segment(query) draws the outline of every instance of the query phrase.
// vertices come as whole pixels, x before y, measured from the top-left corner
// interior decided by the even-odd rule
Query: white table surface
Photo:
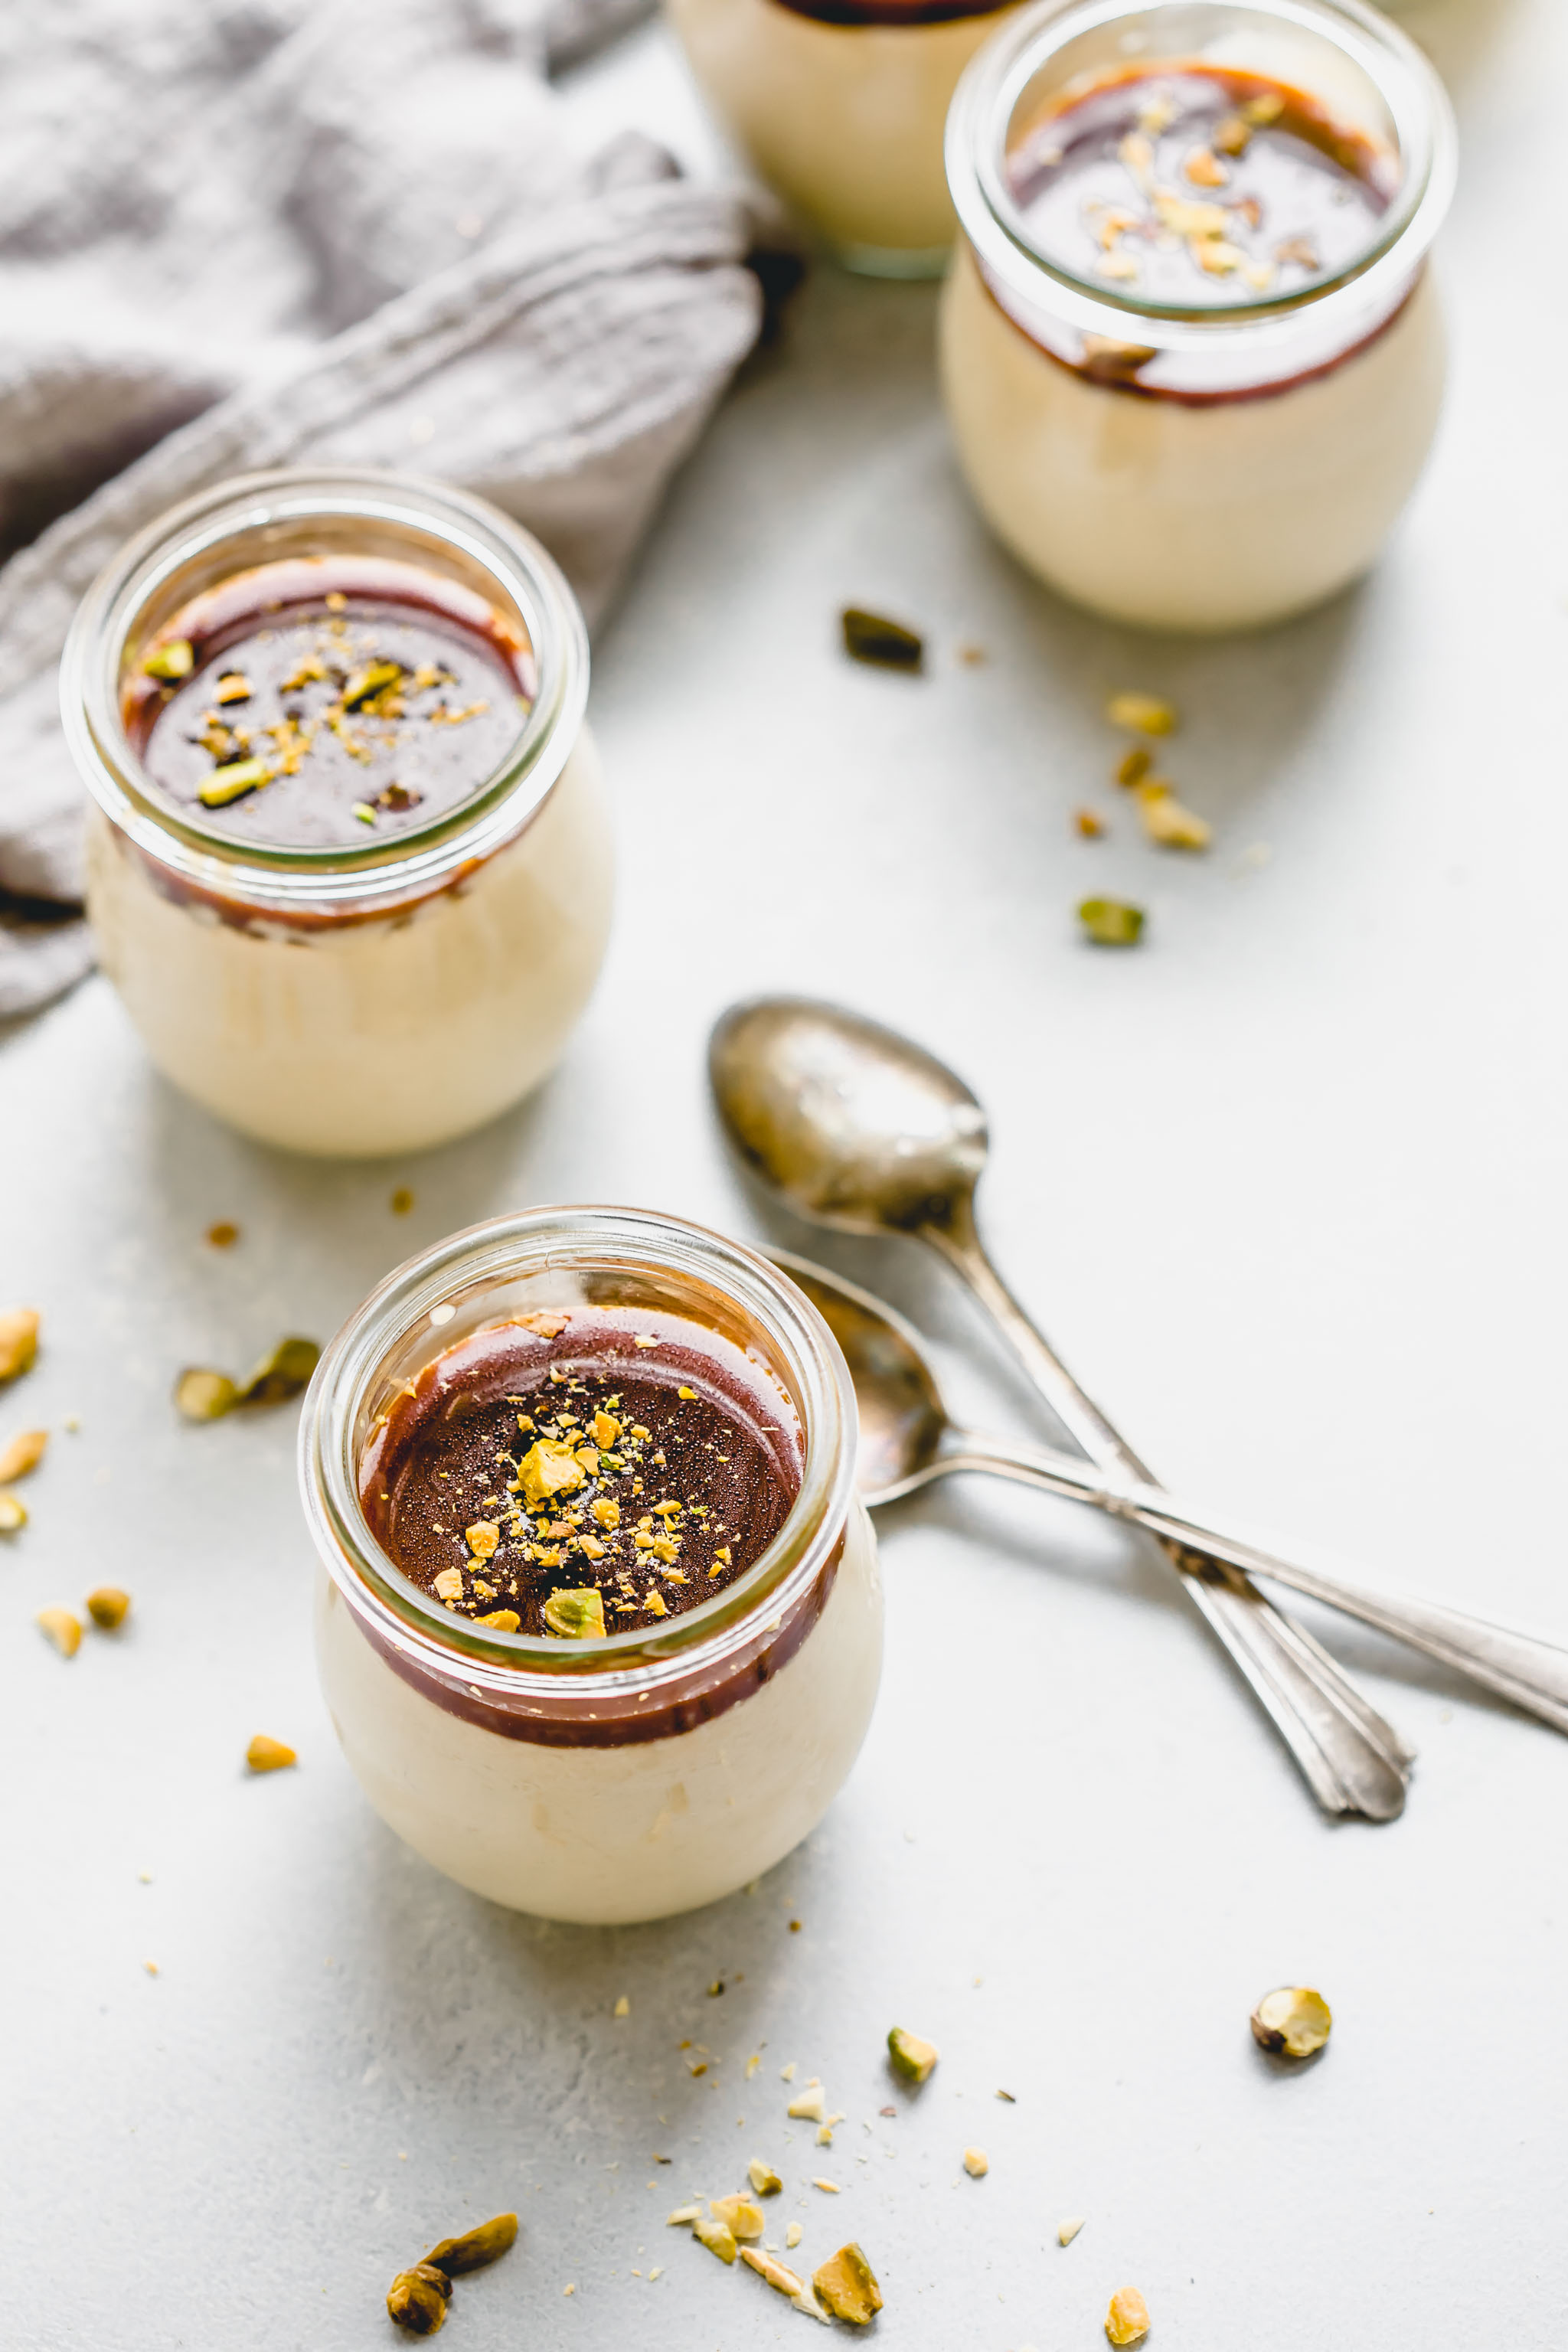
[[[471,1899],[403,1851],[360,1799],[317,1696],[308,1628],[312,1565],[293,1492],[293,1413],[192,1430],[167,1398],[182,1362],[245,1363],[286,1328],[325,1336],[393,1262],[451,1228],[525,1202],[622,1199],[763,1234],[711,1130],[702,1066],[710,1019],[742,992],[805,987],[889,1017],[957,1063],[994,1115],[984,1214],[998,1256],[1075,1365],[1162,1470],[1408,1584],[1568,1637],[1563,1534],[1548,1501],[1563,1425],[1566,595],[1560,187],[1568,24],[1559,0],[1455,0],[1410,14],[1451,77],[1464,132],[1464,184],[1442,261],[1457,339],[1452,401],[1430,476],[1377,577],[1318,617],[1254,641],[1187,646],[1126,635],[1058,606],[990,544],[957,482],[932,385],[932,293],[815,276],[781,347],[753,361],[673,497],[597,656],[594,710],[619,806],[624,897],[606,977],[563,1068],[537,1100],[468,1143],[394,1166],[318,1166],[247,1146],[159,1084],[100,981],[0,1045],[0,1305],[30,1297],[47,1317],[39,1367],[0,1402],[0,1428],[79,1414],[27,1490],[34,1522],[0,1559],[7,1868],[0,2342],[36,2352],[348,2352],[391,2344],[384,2286],[437,2236],[515,2204],[520,2248],[458,2292],[450,2346],[735,2352],[807,2341],[787,2306],[662,2222],[688,2190],[727,2191],[755,2151],[781,2164],[807,2265],[855,2235],[884,2283],[883,2341],[931,2352],[1093,2352],[1110,2291],[1138,2284],[1164,2352],[1437,2352],[1559,2344],[1568,2294],[1562,1989],[1568,1743],[1346,1626],[1332,1638],[1421,1752],[1406,1816],[1390,1827],[1329,1826],[1153,1553],[1059,1507],[970,1483],[883,1521],[890,1631],[881,1707],[853,1779],[819,1832],[748,1896],[636,1931],[552,1928]],[[1173,772],[1217,831],[1212,856],[1183,863],[1142,845],[1109,784],[1108,688],[1168,690],[1184,712]],[[895,1251],[820,1248],[926,1320],[956,1401],[1018,1430],[1040,1425],[954,1297]],[[581,83],[586,109],[702,142],[682,71],[654,32]],[[1286,2078],[1249,2042],[1251,2003],[1282,1979],[1321,1985],[1337,2018],[1323,2062]],[[918,683],[843,662],[834,616],[852,596],[925,628],[932,674]],[[63,1664],[31,1621],[108,1579],[134,1593],[131,1625]],[[1147,947],[1121,956],[1080,946],[1070,910],[1096,885],[1150,906]],[[935,2039],[943,2061],[918,2102],[891,2091],[879,2055],[894,2021]],[[784,2121],[787,2060],[848,2114],[830,2154]],[[250,1780],[241,1758],[258,1729],[298,1746],[297,1772]],[[1073,839],[1068,812],[1088,798],[1114,815],[1109,842]],[[215,1218],[244,1227],[226,1255],[202,1243]]]

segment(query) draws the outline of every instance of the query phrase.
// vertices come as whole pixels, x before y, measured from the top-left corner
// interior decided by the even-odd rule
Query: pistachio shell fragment
[[[515,2242],[519,2231],[516,2212],[502,2212],[461,2235],[440,2242],[425,2258],[425,2265],[434,2265],[448,2275],[459,2275],[488,2265],[508,2252]]]
[[[584,1482],[585,1473],[574,1447],[562,1440],[538,1439],[519,1464],[519,1481],[526,1502],[536,1509],[559,1494],[568,1493]]]
[[[0,1485],[7,1485],[34,1469],[42,1458],[48,1442],[48,1433],[43,1429],[18,1433],[0,1452]]]
[[[28,1514],[20,1498],[6,1490],[0,1490],[0,1533],[8,1534],[17,1532],[27,1524]]]
[[[560,1589],[552,1591],[541,1612],[548,1630],[563,1638],[605,1639],[606,1632],[602,1596],[596,1588]]]
[[[69,1612],[58,1608],[46,1608],[38,1612],[36,1621],[40,1629],[65,1658],[74,1657],[79,1646],[83,1629],[79,1620]]]
[[[208,807],[226,806],[268,782],[274,772],[264,759],[248,758],[215,767],[196,795],[202,804]]]
[[[1111,947],[1129,947],[1137,943],[1143,929],[1145,919],[1143,910],[1131,903],[1110,898],[1096,897],[1086,899],[1079,905],[1078,915],[1090,940],[1099,945]]]
[[[279,1341],[257,1365],[240,1389],[236,1402],[241,1405],[268,1404],[284,1402],[301,1392],[310,1381],[321,1354],[319,1344],[310,1339],[291,1335]]]
[[[178,1411],[192,1422],[210,1422],[228,1412],[238,1400],[239,1391],[236,1383],[226,1374],[206,1368],[188,1368],[179,1374],[173,1395]]]
[[[122,1624],[131,1609],[131,1596],[121,1589],[105,1586],[96,1589],[88,1595],[85,1605],[95,1626],[106,1632],[115,1631]]]
[[[873,665],[918,671],[923,663],[923,640],[917,633],[890,619],[861,608],[847,607],[840,614],[844,650],[853,659]]]
[[[748,2166],[748,2178],[754,2194],[758,2196],[770,2196],[781,2192],[784,2185],[780,2175],[761,2158],[752,2158]]]
[[[1179,721],[1173,706],[1159,698],[1137,691],[1123,691],[1113,696],[1107,704],[1106,716],[1112,725],[1147,735],[1163,736],[1173,732]],[[1218,212],[1216,207],[1193,205],[1181,207],[1184,214]],[[1225,215],[1219,212],[1218,226],[1225,226]],[[1181,233],[1187,233],[1178,223],[1171,224]]]
[[[1105,2333],[1110,2344],[1117,2347],[1126,2347],[1140,2342],[1149,2332],[1151,2322],[1147,2305],[1141,2293],[1134,2288],[1123,2288],[1111,2295],[1105,2324]]]
[[[1298,2060],[1311,2056],[1326,2045],[1331,2030],[1331,2012],[1321,1994],[1309,1987],[1285,1987],[1268,1993],[1258,2003],[1250,2020],[1253,2035],[1261,2047],[1274,2053]]]
[[[420,2336],[432,2336],[444,2325],[452,2291],[450,2280],[446,2273],[426,2262],[396,2274],[387,2294],[386,2309],[393,2321],[406,2331]]]
[[[868,2325],[883,2305],[882,2294],[868,2261],[858,2244],[852,2242],[845,2245],[813,2273],[813,2284],[816,2294],[833,2315],[852,2325]]]
[[[256,1735],[249,1742],[246,1755],[247,1767],[254,1773],[259,1774],[289,1768],[297,1763],[297,1753],[290,1747],[266,1735]]]
[[[144,674],[161,680],[176,681],[190,676],[195,665],[195,649],[190,640],[180,638],[170,640],[156,647],[142,659],[142,667]]]
[[[765,2226],[764,2218],[760,2208],[742,2194],[735,2193],[710,2202],[710,2216],[727,2226],[738,2242],[752,2242],[762,2239]]]
[[[37,1311],[30,1308],[21,1308],[0,1313],[0,1381],[15,1378],[29,1368],[36,1358],[41,1318]]]
[[[699,2217],[692,2223],[693,2234],[708,2250],[727,2264],[733,2264],[737,2255],[737,2244],[733,2232],[726,2223],[721,2221]]]
[[[894,2071],[907,2081],[919,2084],[925,2083],[939,2061],[940,2053],[937,2047],[903,2029],[895,2027],[887,2034],[889,2062]]]

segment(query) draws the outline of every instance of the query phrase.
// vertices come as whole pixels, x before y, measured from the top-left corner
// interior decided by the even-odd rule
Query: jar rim
[[[475,1696],[556,1699],[573,1680],[595,1698],[640,1699],[699,1668],[719,1668],[754,1636],[762,1611],[783,1620],[819,1577],[840,1538],[854,1496],[858,1419],[847,1365],[826,1321],[787,1274],[756,1251],[698,1224],[654,1211],[590,1204],[542,1206],[488,1220],[447,1236],[399,1266],[356,1308],[322,1354],[303,1404],[298,1469],[306,1517],[329,1575],[381,1640],[436,1675],[467,1681]],[[781,1528],[750,1568],[717,1595],[661,1624],[584,1640],[506,1633],[456,1615],[399,1570],[376,1540],[359,1499],[360,1432],[375,1383],[395,1347],[425,1327],[438,1333],[455,1297],[535,1273],[618,1266],[697,1279],[721,1295],[775,1348],[788,1369],[805,1438],[801,1484]]]
[[[1174,352],[1211,349],[1226,336],[1249,344],[1289,340],[1307,312],[1320,332],[1341,316],[1346,346],[1357,340],[1369,309],[1396,307],[1430,247],[1451,201],[1457,169],[1457,135],[1447,95],[1435,68],[1409,36],[1365,0],[1037,0],[1010,18],[973,58],[960,81],[946,121],[945,159],[949,186],[963,230],[984,270],[1026,299],[1047,299],[1055,314],[1084,334]],[[1033,244],[1005,178],[1006,137],[1024,90],[1053,54],[1079,37],[1120,22],[1153,24],[1164,14],[1190,20],[1206,9],[1217,17],[1289,24],[1329,41],[1361,68],[1386,102],[1395,127],[1405,173],[1375,239],[1346,268],[1283,294],[1215,306],[1160,303],[1075,274]]]
[[[60,696],[63,730],[79,772],[103,814],[142,850],[186,881],[231,899],[290,913],[400,903],[438,889],[511,839],[537,812],[566,764],[585,709],[590,669],[586,626],[562,570],[533,535],[489,502],[443,483],[380,468],[297,467],[230,477],[166,509],[126,541],[104,566],[78,605],[60,661]],[[243,842],[169,805],[128,739],[121,710],[121,667],[127,643],[160,586],[194,561],[259,533],[331,518],[398,530],[452,551],[521,610],[537,667],[537,692],[520,732],[500,763],[455,805],[385,841],[352,848]]]

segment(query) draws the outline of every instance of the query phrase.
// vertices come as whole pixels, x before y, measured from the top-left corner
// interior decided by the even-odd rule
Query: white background
[[[981,1203],[995,1254],[1077,1370],[1164,1475],[1362,1558],[1371,1573],[1568,1638],[1563,1533],[1551,1505],[1568,1401],[1562,1355],[1568,846],[1563,176],[1568,24],[1559,0],[1436,0],[1406,15],[1447,72],[1462,121],[1463,185],[1441,259],[1455,337],[1452,399],[1430,475],[1376,578],[1313,619],[1258,639],[1189,646],[1126,635],[1056,604],[989,542],[957,482],[932,383],[932,292],[814,276],[781,345],[753,361],[673,497],[596,658],[594,711],[619,808],[622,905],[605,981],[562,1071],[536,1101],[467,1144],[395,1166],[320,1167],[243,1144],[160,1085],[101,982],[0,1042],[0,1299],[44,1308],[47,1352],[0,1406],[0,1428],[80,1414],[26,1491],[34,1523],[2,1558],[7,2008],[0,2340],[44,2352],[384,2347],[386,2282],[436,2237],[515,2203],[519,2250],[457,2291],[451,2347],[731,2351],[806,2340],[785,2305],[661,2222],[685,2192],[735,2188],[753,2151],[782,2166],[808,2264],[857,2236],[885,2286],[881,2340],[930,2352],[1092,2352],[1111,2289],[1139,2285],[1165,2352],[1439,2352],[1559,2344],[1568,2291],[1561,1984],[1568,1744],[1351,1628],[1314,1620],[1421,1751],[1406,1817],[1391,1827],[1329,1826],[1153,1554],[1054,1505],[970,1484],[883,1520],[890,1636],[882,1705],[856,1774],[819,1834],[747,1897],[641,1931],[552,1930],[470,1899],[402,1851],[359,1799],[315,1692],[291,1412],[191,1430],[167,1402],[182,1362],[244,1365],[287,1328],[325,1336],[393,1262],[453,1227],[524,1202],[620,1199],[780,1238],[727,1170],[704,1097],[707,1027],[742,992],[805,987],[889,1018],[955,1062],[991,1108],[995,1151]],[[1108,689],[1166,691],[1184,711],[1172,772],[1217,835],[1203,861],[1146,847],[1109,782]],[[932,1328],[954,1402],[993,1425],[1040,1426],[959,1301],[897,1252],[816,1245]],[[700,156],[707,138],[664,37],[649,32],[578,88],[588,122],[642,121]],[[1325,2059],[1288,2078],[1252,2048],[1247,2011],[1280,1980],[1321,1985],[1337,2017]],[[925,680],[854,668],[835,648],[844,600],[890,609],[929,634]],[[132,1622],[62,1664],[31,1618],[109,1580],[134,1592]],[[1150,907],[1147,946],[1123,956],[1080,946],[1071,908],[1098,887]],[[879,2053],[894,2021],[937,2041],[943,2062],[918,2101],[891,2090]],[[830,2153],[783,2120],[788,2059],[849,2115]],[[298,1772],[250,1781],[240,1759],[257,1729],[298,1746]],[[1068,814],[1088,799],[1113,818],[1110,841],[1077,841]],[[227,1255],[201,1241],[226,1216],[245,1229]]]

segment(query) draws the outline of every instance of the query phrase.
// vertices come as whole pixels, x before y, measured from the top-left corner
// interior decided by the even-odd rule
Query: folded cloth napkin
[[[172,502],[236,471],[298,462],[377,465],[437,476],[488,496],[540,534],[571,576],[591,621],[614,592],[662,490],[758,333],[761,304],[735,194],[683,183],[665,151],[631,133],[587,154],[546,72],[642,15],[648,0],[58,0],[47,11],[0,11],[0,547],[20,548],[0,572],[0,1018],[35,1010],[80,976],[92,956],[79,905],[81,792],[64,749],[57,713],[57,662],[76,601],[118,543]]]

